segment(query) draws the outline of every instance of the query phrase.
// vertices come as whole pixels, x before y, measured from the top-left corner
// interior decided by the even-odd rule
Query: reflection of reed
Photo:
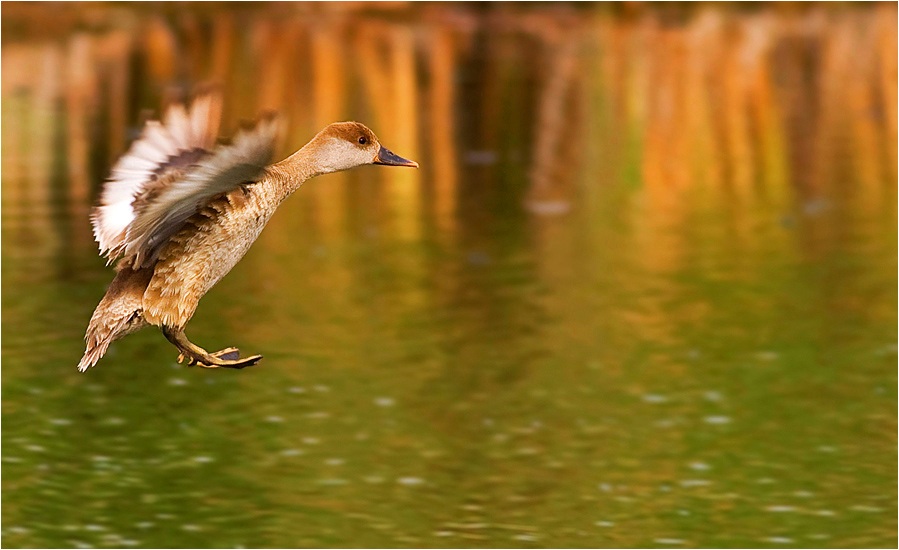
[[[573,106],[579,94],[576,86],[582,79],[577,77],[579,70],[579,47],[582,43],[582,37],[570,29],[562,27],[545,28],[543,37],[547,44],[547,61],[548,73],[540,96],[534,150],[531,176],[532,186],[528,203],[531,211],[543,213],[560,213],[568,210],[571,191],[567,190],[573,178],[573,171],[569,169],[575,165],[576,154],[584,141],[572,133],[571,121],[581,119],[581,113]]]
[[[441,229],[452,230],[452,221],[455,214],[458,158],[454,139],[455,131],[454,115],[455,107],[455,96],[453,82],[454,69],[456,60],[455,47],[451,33],[445,29],[434,26],[429,28],[427,36],[428,62],[428,73],[431,78],[428,106],[429,139],[431,147],[428,153],[433,165],[430,170],[432,195],[429,199],[433,215]]]
[[[354,45],[354,53],[357,57],[359,70],[366,90],[366,105],[371,113],[379,135],[395,149],[412,158],[418,157],[418,111],[419,107],[416,60],[416,45],[411,31],[407,26],[392,25],[372,20],[363,20]],[[420,235],[419,214],[422,204],[417,172],[408,171],[397,174],[380,174],[390,179],[386,182],[389,207],[394,213],[398,231],[406,238]]]

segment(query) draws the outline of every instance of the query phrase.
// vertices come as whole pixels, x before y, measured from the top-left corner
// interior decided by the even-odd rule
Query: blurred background
[[[5,547],[605,547],[894,547],[897,535],[897,110],[897,13],[895,4],[770,4],[64,3],[2,3],[2,540]],[[280,109],[290,121],[279,158],[299,148],[327,122],[356,119],[370,125],[387,147],[422,164],[420,171],[369,167],[312,180],[283,205],[248,255],[203,301],[187,333],[208,350],[233,345],[266,358],[247,371],[206,371],[176,365],[176,350],[153,328],[118,341],[95,369],[78,375],[85,325],[113,275],[98,256],[88,217],[105,175],[147,118],[208,81],[224,85],[226,134],[264,109]]]

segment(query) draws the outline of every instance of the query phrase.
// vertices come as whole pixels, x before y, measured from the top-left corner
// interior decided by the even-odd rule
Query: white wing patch
[[[279,121],[273,117],[264,118],[252,129],[239,132],[232,145],[215,145],[221,117],[222,103],[220,93],[207,93],[196,98],[188,110],[182,105],[174,105],[167,110],[164,125],[158,121],[147,121],[140,137],[113,167],[112,172],[102,191],[100,204],[92,214],[93,231],[102,255],[107,255],[110,262],[122,255],[133,260],[134,265],[148,264],[154,259],[158,248],[182,226],[184,222],[210,199],[258,176],[264,166],[270,162],[279,128]]]

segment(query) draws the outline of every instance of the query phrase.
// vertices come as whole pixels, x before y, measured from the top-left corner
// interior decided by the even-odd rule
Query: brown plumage
[[[91,218],[101,254],[106,254],[111,262],[118,259],[114,280],[94,312],[86,333],[86,351],[78,366],[81,372],[96,364],[114,340],[148,325],[158,326],[189,363],[209,367],[241,368],[257,363],[261,355],[242,358],[234,347],[210,354],[189,341],[183,331],[201,299],[247,252],[281,202],[314,176],[368,164],[417,167],[417,163],[399,157],[382,147],[373,132],[358,122],[331,123],[302,148],[283,161],[269,166],[281,121],[274,115],[265,115],[251,128],[240,131],[230,144],[215,144],[221,113],[221,97],[214,91],[196,97],[189,109],[179,104],[169,108],[164,122],[149,121],[141,136],[114,166]]]

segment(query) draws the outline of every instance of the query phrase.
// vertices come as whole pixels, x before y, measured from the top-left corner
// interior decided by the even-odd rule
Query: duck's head
[[[373,132],[363,124],[356,122],[337,122],[329,125],[316,135],[309,145],[314,151],[314,157],[319,173],[330,173],[368,164],[377,164],[395,166],[418,167],[418,163],[401,157],[382,146]]]

